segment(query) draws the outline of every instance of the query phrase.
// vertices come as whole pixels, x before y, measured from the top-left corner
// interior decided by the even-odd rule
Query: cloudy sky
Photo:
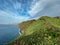
[[[39,17],[44,16],[60,16],[60,0],[0,0],[0,24],[5,24],[18,23],[23,21],[26,20]]]

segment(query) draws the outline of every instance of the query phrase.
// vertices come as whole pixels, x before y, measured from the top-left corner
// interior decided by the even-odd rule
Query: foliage
[[[24,25],[23,31],[25,32],[17,39],[12,42],[9,43],[7,45],[60,45],[60,39],[59,38],[60,38],[60,18],[56,18],[57,17],[53,18],[53,17],[43,16],[43,17],[41,17],[40,19],[36,20],[29,21],[19,24],[20,26],[23,27],[22,25]],[[25,27],[26,27],[26,28]],[[25,28],[25,29],[24,29]]]

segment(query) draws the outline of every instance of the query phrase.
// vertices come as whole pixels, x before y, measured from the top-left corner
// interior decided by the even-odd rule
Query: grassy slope
[[[7,44],[10,45],[60,45],[60,38],[59,40],[60,36],[60,18],[55,18],[44,16],[43,17],[39,18],[41,19],[35,20],[24,22],[20,24],[21,28],[22,30],[23,28],[24,34],[20,35],[22,36],[20,37],[14,41],[10,43]],[[24,30],[25,30],[25,31],[24,32]]]

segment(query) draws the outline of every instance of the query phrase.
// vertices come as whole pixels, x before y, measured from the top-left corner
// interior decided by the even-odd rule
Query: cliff
[[[17,39],[7,44],[8,45],[60,45],[60,18],[58,17],[52,17],[44,16],[36,20],[32,20],[23,22],[19,24],[22,32],[23,31],[25,32]]]

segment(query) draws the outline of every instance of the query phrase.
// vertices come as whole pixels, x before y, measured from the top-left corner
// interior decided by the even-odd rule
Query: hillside
[[[60,45],[60,17],[52,17],[44,16],[42,17],[37,20],[32,20],[23,22],[19,24],[21,29],[21,31],[25,32],[23,33],[22,34],[22,35],[15,40],[7,44],[8,45]]]

